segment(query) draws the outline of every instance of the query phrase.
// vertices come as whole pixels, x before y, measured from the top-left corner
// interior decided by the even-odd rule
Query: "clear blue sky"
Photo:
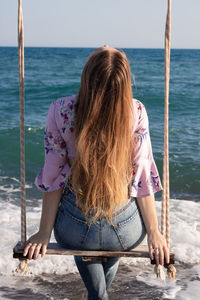
[[[25,33],[25,46],[87,47],[96,47],[105,44],[115,47],[129,47],[162,48],[167,4],[167,0],[62,0],[23,0],[23,6]],[[200,48],[200,0],[172,0],[172,48]],[[0,0],[0,46],[17,46],[17,12],[18,0]]]

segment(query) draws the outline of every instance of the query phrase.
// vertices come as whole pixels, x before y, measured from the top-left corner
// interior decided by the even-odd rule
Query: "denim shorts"
[[[75,205],[76,199],[74,193],[68,189],[65,189],[63,193],[57,214],[54,226],[54,233],[56,241],[63,247],[65,248],[77,250],[100,250],[121,251],[133,248],[140,244],[146,235],[146,231],[137,202],[136,198],[130,198],[124,206],[118,209],[113,220],[113,225],[107,220],[103,218],[90,223],[86,221],[86,220],[80,209]]]

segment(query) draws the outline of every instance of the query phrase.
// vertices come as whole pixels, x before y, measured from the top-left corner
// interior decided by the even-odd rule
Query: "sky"
[[[164,35],[167,4],[167,0],[61,0],[22,0],[23,6],[25,41],[25,46],[86,47],[97,47],[106,44],[113,47],[128,48],[164,48]],[[196,48],[200,49],[200,0],[172,0],[172,40],[171,44],[172,48]],[[0,0],[0,46],[17,46],[17,18],[18,0]]]

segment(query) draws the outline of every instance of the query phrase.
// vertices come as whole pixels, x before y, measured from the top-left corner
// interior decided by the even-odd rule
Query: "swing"
[[[21,182],[21,241],[17,243],[13,250],[13,257],[20,259],[22,265],[20,266],[22,273],[27,268],[27,256],[23,256],[23,252],[26,241],[26,207],[25,174],[25,168],[24,123],[24,32],[23,25],[22,4],[22,0],[18,0],[18,40],[19,62],[19,73],[20,95],[20,147],[21,151],[20,156]],[[164,135],[164,146],[163,169],[163,188],[162,203],[161,226],[161,233],[165,235],[168,248],[170,248],[169,209],[169,165],[168,136],[168,123],[169,87],[170,63],[171,22],[171,0],[168,0],[168,8],[166,21],[165,38],[165,112]],[[49,243],[47,249],[46,254],[57,255],[81,255],[85,261],[104,261],[109,257],[126,257],[149,258],[148,246],[140,246],[128,251],[97,251],[71,250],[65,249],[55,243]],[[175,257],[171,251],[170,253],[170,264],[163,263],[168,270],[168,274],[171,272],[171,278],[175,279],[175,269],[173,266]],[[155,265],[155,259],[150,262]]]

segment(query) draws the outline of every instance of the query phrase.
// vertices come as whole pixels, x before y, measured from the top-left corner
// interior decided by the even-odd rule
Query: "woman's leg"
[[[106,282],[106,286],[107,292],[112,282],[113,281],[117,271],[119,263],[119,258],[115,257],[116,258],[108,258],[107,262],[103,262],[102,264],[104,269],[104,273]]]
[[[83,258],[79,256],[75,256],[75,261],[80,274],[85,285],[88,291],[88,299],[91,300],[108,300],[108,296],[107,292],[114,278],[118,268],[119,260],[118,258],[110,258],[105,262],[86,262],[81,259]]]

